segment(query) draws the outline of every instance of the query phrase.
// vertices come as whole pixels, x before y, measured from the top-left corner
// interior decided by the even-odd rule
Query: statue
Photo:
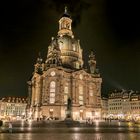
[[[61,51],[60,50],[58,42],[58,39],[56,38],[57,39],[53,39],[52,42],[52,46],[53,50]]]
[[[68,99],[67,110],[71,110],[71,101],[70,96]]]
[[[91,54],[89,56],[89,61],[88,62],[90,67],[90,71],[93,75],[94,74],[96,70],[96,66],[95,55],[94,56],[93,51],[91,51]]]
[[[67,113],[66,118],[71,118],[71,109],[72,103],[70,97],[69,97],[67,101]]]

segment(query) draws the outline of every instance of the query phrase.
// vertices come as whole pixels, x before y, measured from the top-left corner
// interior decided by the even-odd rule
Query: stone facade
[[[27,102],[27,98],[15,97],[5,97],[7,98],[2,98],[0,101],[0,117],[4,119],[5,119],[11,120],[16,119],[14,120],[24,118],[26,117],[26,110]]]
[[[95,118],[93,117],[99,118],[101,114],[101,87],[102,79],[96,67],[96,63],[95,56],[92,51],[89,57],[89,61],[88,61],[90,69],[89,71],[84,69],[83,66],[84,62],[82,58],[82,51],[79,40],[75,39],[71,27],[72,20],[70,17],[66,8],[63,15],[59,21],[59,28],[58,35],[54,38],[53,36],[50,44],[48,48],[47,58],[44,63],[40,56],[37,59],[34,72],[32,78],[27,82],[28,84],[29,97],[28,98],[28,117],[34,119],[42,117],[48,117],[57,118],[62,120],[66,118],[68,103],[69,98],[71,102],[71,109],[72,119],[77,120],[81,120],[89,118]]]
[[[108,116],[108,98],[104,97],[102,97],[101,102],[102,109],[102,113],[101,114],[103,119],[107,118]]]
[[[133,119],[135,120],[139,119],[140,121],[140,96],[139,92],[130,90],[130,91],[125,90],[121,90],[119,91],[116,90],[110,94],[108,100],[108,114],[110,118],[116,118],[120,119],[133,120]]]

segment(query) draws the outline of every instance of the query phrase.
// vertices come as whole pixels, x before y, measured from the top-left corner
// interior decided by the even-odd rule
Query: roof
[[[65,9],[63,14],[62,17],[66,17],[70,18],[70,16],[68,12],[67,7],[65,5]]]
[[[3,102],[16,103],[27,103],[27,98],[23,97],[5,97],[0,100]]]

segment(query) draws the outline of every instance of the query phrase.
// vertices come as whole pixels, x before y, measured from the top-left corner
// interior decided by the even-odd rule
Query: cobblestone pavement
[[[116,122],[114,123],[95,123],[92,125],[86,125],[75,127],[77,126],[65,125],[61,125],[54,123],[48,123],[44,125],[38,123],[28,124],[21,124],[23,125],[13,123],[13,128],[12,133],[9,133],[8,128],[9,127],[4,126],[1,131],[0,134],[0,140],[140,140],[140,126],[139,124],[137,125],[130,123],[124,123]]]
[[[90,134],[86,133],[10,133],[12,134],[6,133],[1,133],[0,136],[0,140],[139,140],[140,138],[140,134],[138,133],[95,133],[91,134],[90,132]]]

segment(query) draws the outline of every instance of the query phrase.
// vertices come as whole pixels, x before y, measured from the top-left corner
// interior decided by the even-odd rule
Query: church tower
[[[59,29],[57,37],[52,37],[52,41],[49,47],[48,48],[48,53],[47,58],[49,58],[52,54],[52,50],[54,46],[54,44],[57,44],[61,52],[61,58],[63,67],[74,69],[81,69],[83,66],[83,62],[84,64],[82,57],[82,50],[80,46],[80,41],[76,39],[75,39],[73,34],[71,25],[72,23],[72,18],[71,20],[69,13],[68,15],[67,7],[65,7],[65,9],[64,13],[60,19],[59,22]],[[46,60],[46,64],[47,62],[49,60]]]
[[[29,117],[33,119],[46,117],[49,118],[64,120],[67,116],[71,116],[73,120],[84,120],[88,118],[100,118],[101,112],[101,87],[102,79],[96,67],[96,63],[95,56],[92,51],[89,57],[89,61],[88,61],[90,68],[90,72],[87,72],[83,67],[84,62],[82,56],[83,51],[81,47],[79,39],[76,39],[72,31],[72,21],[71,17],[68,12],[67,8],[66,6],[63,14],[59,21],[59,28],[57,36],[52,38],[48,48],[47,56],[45,61],[42,60],[40,56],[39,56],[35,65],[35,69],[33,74],[31,78],[28,82],[29,89],[30,113]],[[68,115],[68,108],[70,108],[70,115]]]
[[[72,19],[71,20],[69,13],[68,15],[67,7],[65,7],[65,9],[64,13],[59,21],[59,27],[58,36],[68,35],[69,36],[73,37],[73,33],[71,29]]]

